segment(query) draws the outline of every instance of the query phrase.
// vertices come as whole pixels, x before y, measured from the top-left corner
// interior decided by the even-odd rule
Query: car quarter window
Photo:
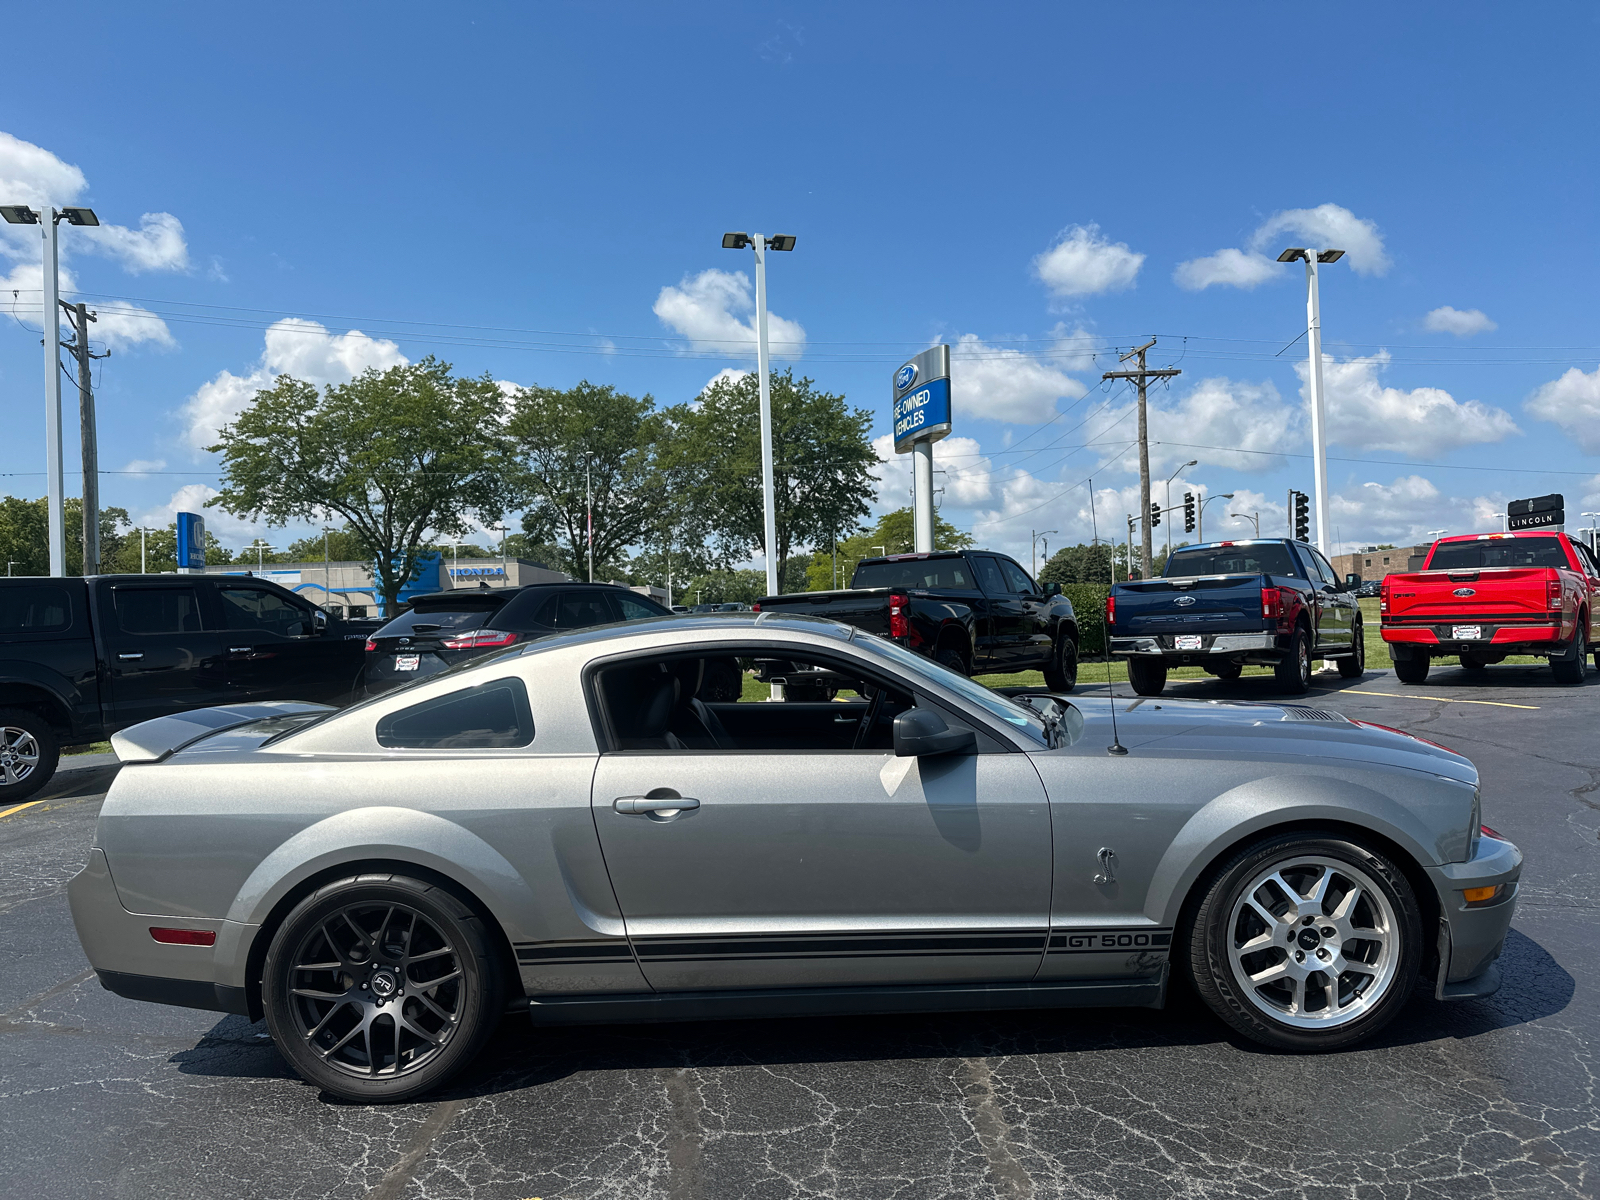
[[[0,589],[0,636],[17,634],[58,632],[68,628],[73,620],[70,598],[65,588],[52,585],[26,585]]]
[[[235,631],[269,632],[284,636],[307,636],[312,632],[308,613],[305,609],[277,593],[261,588],[223,587],[218,589],[223,619],[223,628]]]
[[[519,678],[509,677],[455,692],[399,710],[379,719],[375,737],[383,747],[411,749],[495,749],[523,747],[534,741],[534,726],[525,686]]]
[[[138,587],[118,587],[113,592],[118,625],[122,632],[134,634],[167,634],[201,631],[202,625],[196,589],[192,587],[162,588]]]
[[[538,623],[562,630],[568,630],[612,623],[617,619],[603,593],[583,591],[559,592],[554,604],[548,604],[539,610]]]
[[[1033,594],[1037,590],[1028,575],[1016,564],[1007,559],[998,559],[999,565],[1006,582],[1007,590],[1015,594],[1024,595]]]
[[[1588,546],[1580,542],[1573,541],[1572,545],[1578,557],[1580,565],[1591,578],[1600,578],[1600,565],[1596,561]]]
[[[982,590],[990,595],[1002,595],[1009,591],[996,560],[988,555],[976,555],[973,560]]]
[[[619,593],[613,597],[619,607],[623,620],[628,621],[660,616],[667,614],[666,610],[635,596]]]

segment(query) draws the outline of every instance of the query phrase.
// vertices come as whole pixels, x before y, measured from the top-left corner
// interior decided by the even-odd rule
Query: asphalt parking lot
[[[1319,1058],[1278,1055],[1234,1038],[1180,988],[1164,1011],[1073,1011],[591,1028],[542,1033],[511,1017],[461,1086],[425,1103],[375,1109],[330,1101],[289,1073],[264,1032],[243,1018],[124,1001],[99,988],[74,937],[64,886],[83,863],[112,766],[70,769],[50,785],[45,802],[0,819],[0,1105],[5,1164],[0,1195],[23,1197],[454,1197],[567,1200],[583,1197],[1204,1197],[1421,1198],[1594,1196],[1600,1193],[1600,955],[1595,936],[1600,874],[1600,676],[1580,688],[1553,687],[1543,665],[1506,666],[1475,676],[1444,666],[1415,689],[1378,670],[1357,681],[1318,676],[1315,703],[1434,739],[1475,759],[1484,777],[1484,821],[1520,844],[1528,861],[1501,992],[1490,1000],[1444,1005],[1420,996],[1376,1041]],[[1270,679],[1174,682],[1172,696],[1271,699]]]

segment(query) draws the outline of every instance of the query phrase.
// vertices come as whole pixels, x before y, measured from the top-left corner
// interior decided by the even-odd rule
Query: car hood
[[[1306,756],[1401,767],[1477,786],[1478,774],[1470,760],[1446,748],[1404,732],[1368,722],[1354,720],[1316,704],[1175,700],[1166,698],[1086,697],[1073,695],[1070,701],[1084,717],[1083,731],[1072,739],[1074,750],[1095,750],[1113,743],[1111,708],[1115,705],[1116,740],[1131,751],[1152,750],[1225,753],[1235,755]]]

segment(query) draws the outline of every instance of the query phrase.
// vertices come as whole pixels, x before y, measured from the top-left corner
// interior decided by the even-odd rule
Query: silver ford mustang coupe
[[[1315,1052],[1350,1045],[1386,1025],[1423,981],[1440,1000],[1492,993],[1522,869],[1519,849],[1481,826],[1477,771],[1467,759],[1424,740],[1308,706],[997,694],[895,644],[833,622],[768,613],[643,621],[550,638],[431,677],[344,711],[288,702],[207,709],[137,725],[114,738],[123,766],[104,803],[88,864],[70,886],[77,933],[104,986],[125,997],[264,1017],[279,1051],[309,1083],[356,1101],[402,1101],[440,1085],[470,1061],[508,1008],[542,1025],[820,1013],[1162,1004],[1174,968],[1240,1034],[1275,1047]],[[768,679],[731,703],[698,698],[709,665],[734,659]]]

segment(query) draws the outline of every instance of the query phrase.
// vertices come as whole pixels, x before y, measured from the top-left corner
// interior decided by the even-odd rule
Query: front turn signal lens
[[[175,945],[214,946],[216,939],[216,931],[176,928],[150,927],[149,931],[152,938],[159,943]]]
[[[1490,886],[1464,889],[1462,894],[1467,904],[1472,905],[1480,905],[1492,902],[1502,894],[1504,884]]]

